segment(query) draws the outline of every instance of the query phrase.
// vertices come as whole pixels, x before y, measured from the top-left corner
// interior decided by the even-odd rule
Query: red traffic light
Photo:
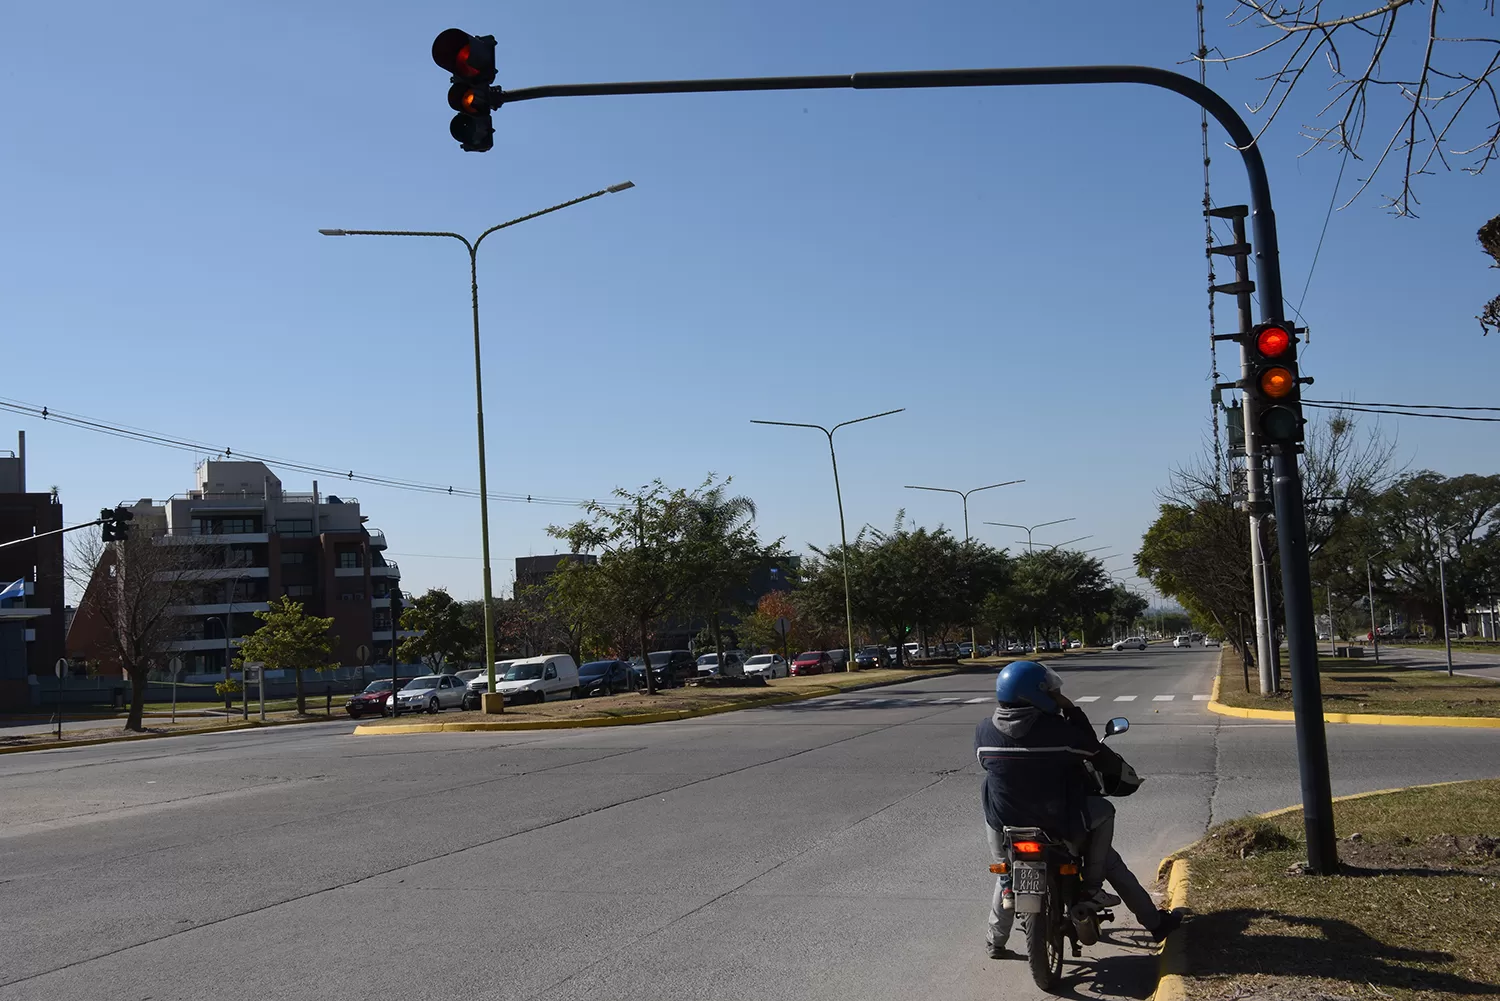
[[[473,36],[455,27],[443,31],[435,39],[432,46],[432,58],[439,67],[449,72],[457,80],[469,81],[485,85],[492,83],[496,75],[495,52],[495,40],[493,36]]]
[[[1292,344],[1292,338],[1288,331],[1279,326],[1269,325],[1260,329],[1256,337],[1256,347],[1261,356],[1267,358],[1275,358],[1279,357],[1288,351]]]

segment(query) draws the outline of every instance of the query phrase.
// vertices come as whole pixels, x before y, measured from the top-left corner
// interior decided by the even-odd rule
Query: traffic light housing
[[[101,509],[101,540],[106,542],[115,541],[123,541],[129,538],[130,522],[133,518],[133,512],[123,506],[119,506],[114,509]]]
[[[465,151],[485,152],[493,147],[493,126],[491,111],[499,105],[492,97],[492,87],[497,71],[495,58],[496,42],[493,36],[474,36],[455,27],[440,33],[432,45],[432,58],[437,65],[451,74],[451,86],[448,95],[448,104],[457,113],[450,123],[450,133]]]
[[[1299,375],[1296,362],[1296,338],[1294,328],[1287,323],[1261,323],[1252,329],[1247,347],[1248,362],[1244,390],[1254,403],[1255,421],[1261,442],[1267,445],[1297,447],[1303,440],[1303,419],[1299,386],[1305,380]]]

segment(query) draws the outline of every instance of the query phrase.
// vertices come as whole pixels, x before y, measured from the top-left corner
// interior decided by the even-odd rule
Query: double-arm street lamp
[[[815,424],[761,420],[751,420],[755,424],[810,428],[822,431],[828,438],[840,524],[841,540],[841,556],[846,604],[846,622],[848,649],[847,672],[856,670],[853,646],[852,619],[852,602],[850,594],[849,553],[833,437],[835,432],[843,427],[902,412],[905,408],[892,410],[839,423],[830,428]]]
[[[477,268],[477,252],[484,239],[497,231],[606,195],[626,190],[634,186],[633,182],[626,181],[490,227],[472,241],[457,233],[433,231],[385,231],[342,229],[320,229],[319,233],[326,236],[377,236],[436,237],[454,239],[464,245],[470,259],[471,297],[473,337],[482,558],[485,651],[489,698],[485,700],[485,712],[500,711],[503,701],[496,695],[494,616],[488,513],[488,501],[485,453],[485,427],[483,411]]]
[[[969,523],[967,507],[967,501],[970,494],[996,488],[1025,482],[1024,478],[972,488],[967,491],[962,491],[952,488],[912,485],[906,485],[905,489],[914,489],[954,494],[962,497],[965,537],[966,549],[970,539]],[[977,637],[975,628],[971,620],[971,657],[978,657]]]
[[[1032,536],[1035,530],[1044,527],[1074,521],[1077,517],[1068,517],[1027,526],[1012,523],[984,522],[988,525],[1000,527],[1011,527],[1024,531],[1027,535],[1027,541],[1028,553],[1033,552]],[[1034,624],[1033,633],[1033,650],[1039,646],[1039,632]],[[1076,539],[1071,541],[1080,541]]]

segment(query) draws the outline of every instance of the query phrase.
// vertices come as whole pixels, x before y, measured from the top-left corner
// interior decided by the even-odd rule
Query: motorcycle
[[[1069,940],[1073,958],[1082,956],[1082,946],[1095,944],[1099,940],[1101,923],[1113,920],[1113,912],[1083,899],[1083,857],[1065,842],[1036,827],[1004,827],[1005,860],[990,865],[990,872],[1010,876],[1014,907],[1024,930],[1029,967],[1036,986],[1051,993],[1061,977],[1064,939]],[[1114,766],[1102,772],[1090,766],[1103,795],[1127,796],[1144,781],[1117,755],[1110,755]],[[1104,739],[1128,730],[1129,720],[1119,716],[1105,723]]]

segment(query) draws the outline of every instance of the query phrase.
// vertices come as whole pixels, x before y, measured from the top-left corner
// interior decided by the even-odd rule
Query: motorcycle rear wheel
[[[1034,983],[1042,990],[1052,992],[1061,976],[1063,944],[1060,924],[1055,914],[1056,900],[1052,892],[1044,899],[1041,911],[1026,916],[1026,935],[1028,962]]]

